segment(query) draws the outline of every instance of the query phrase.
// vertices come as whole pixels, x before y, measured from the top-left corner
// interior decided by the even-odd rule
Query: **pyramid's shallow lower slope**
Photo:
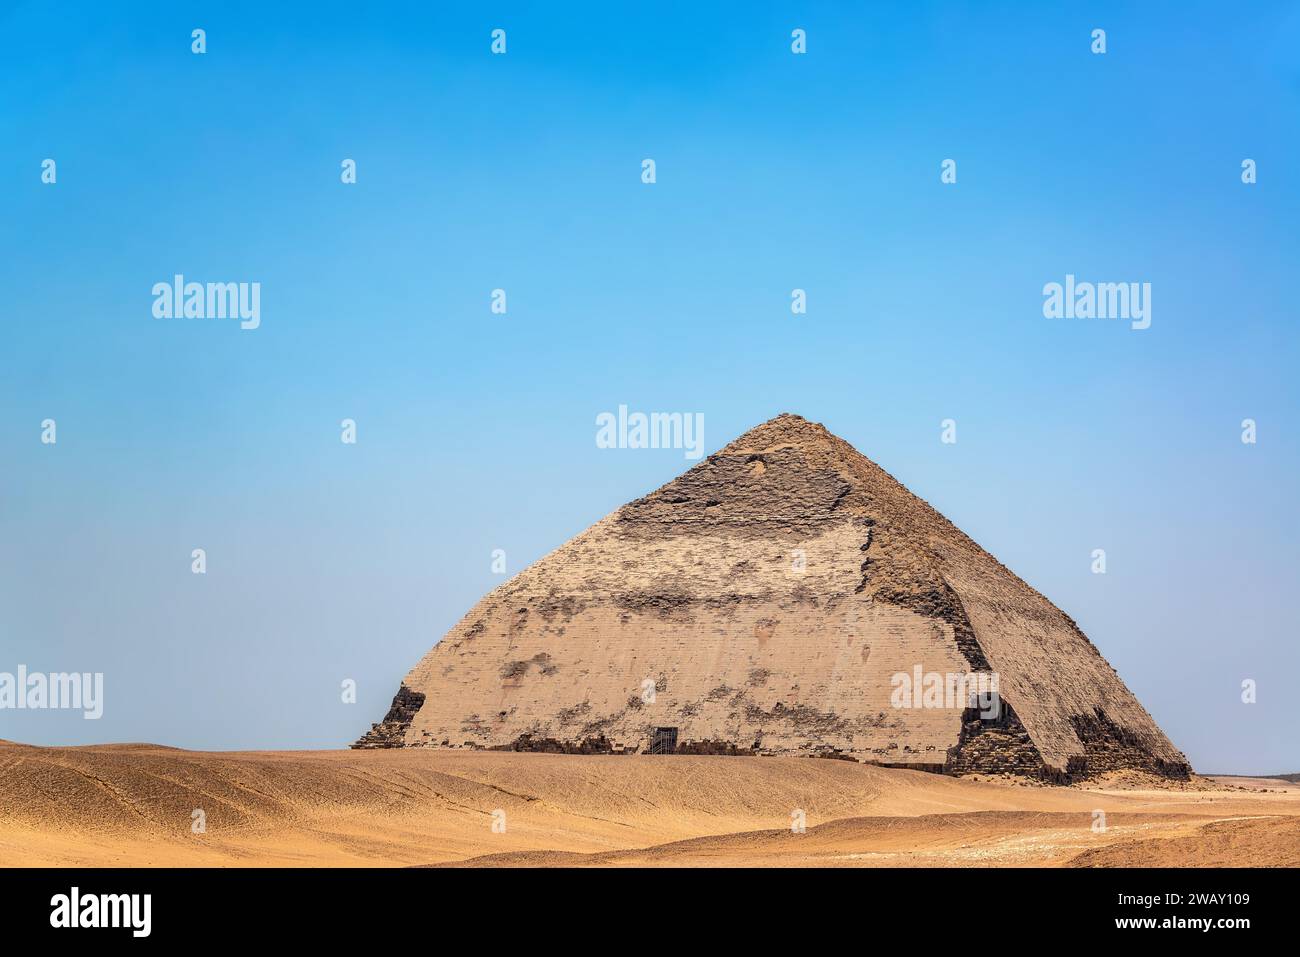
[[[1124,767],[1183,777],[1189,765],[1072,620],[872,462],[819,425],[785,414],[755,428],[666,486],[616,511],[484,598],[407,675],[386,718],[357,743],[362,747],[420,746],[635,751],[670,748],[680,751],[840,754],[868,761],[952,771],[1012,772],[1058,779]],[[996,716],[979,716],[962,700],[899,696],[900,674],[952,677],[995,673],[1002,706]]]

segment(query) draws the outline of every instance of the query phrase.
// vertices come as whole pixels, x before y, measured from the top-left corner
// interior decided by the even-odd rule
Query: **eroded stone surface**
[[[484,598],[408,674],[388,715],[358,747],[433,746],[613,753],[645,751],[655,728],[677,728],[678,751],[694,753],[790,753],[839,755],[886,764],[959,772],[1010,773],[1060,779],[1128,766],[1184,777],[1189,766],[1072,620],[880,468],[818,424],[786,414],[755,428],[666,486],[617,510]],[[1013,720],[972,727],[965,700],[948,707],[894,707],[891,678],[916,668],[945,675],[995,672]]]

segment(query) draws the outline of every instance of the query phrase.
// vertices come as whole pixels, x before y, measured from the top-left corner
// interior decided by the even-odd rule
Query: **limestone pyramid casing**
[[[818,424],[785,414],[752,429],[666,486],[617,510],[484,597],[407,675],[385,720],[359,741],[357,747],[430,746],[646,751],[655,728],[677,728],[678,751],[840,754],[864,760],[955,772],[1015,772],[1061,780],[1116,768],[1136,768],[1181,778],[1190,766],[1072,620],[879,467]],[[961,702],[939,707],[896,707],[895,674],[914,674],[917,666],[926,674],[996,673],[1003,709],[997,720],[983,721]]]

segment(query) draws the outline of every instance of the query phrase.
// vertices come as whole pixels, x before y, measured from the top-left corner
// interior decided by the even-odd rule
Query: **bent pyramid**
[[[1074,622],[891,476],[820,425],[783,414],[751,430],[657,491],[622,507],[486,596],[407,674],[387,716],[353,747],[456,747],[593,752],[780,753],[840,755],[870,762],[953,773],[1012,773],[1062,781],[1128,767],[1183,778],[1190,766]],[[1001,707],[992,715],[963,696],[898,692],[901,688],[996,674]]]

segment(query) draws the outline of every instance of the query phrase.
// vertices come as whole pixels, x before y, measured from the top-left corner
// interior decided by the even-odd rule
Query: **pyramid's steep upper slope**
[[[568,750],[647,750],[658,729],[673,729],[677,750],[848,754],[864,760],[955,771],[1008,771],[1058,779],[1124,767],[1184,777],[1188,764],[1072,620],[875,464],[817,424],[786,414],[756,427],[666,486],[619,509],[482,599],[406,677],[389,713],[357,746],[541,747]],[[900,675],[996,675],[1003,706],[996,716],[975,714],[963,700],[899,699]],[[675,740],[660,733],[657,747]]]

